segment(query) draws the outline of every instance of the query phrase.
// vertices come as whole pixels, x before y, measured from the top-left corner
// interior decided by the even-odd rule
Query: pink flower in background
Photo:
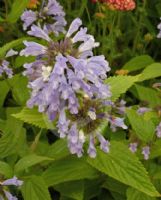
[[[94,3],[98,2],[105,3],[109,6],[110,9],[126,11],[130,10],[134,10],[136,6],[136,4],[134,0],[92,0],[93,4]]]

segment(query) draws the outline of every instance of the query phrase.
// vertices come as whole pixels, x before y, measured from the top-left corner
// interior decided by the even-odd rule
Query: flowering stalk
[[[100,144],[100,148],[105,152],[108,153],[110,144],[99,132],[98,128],[102,123],[104,121],[109,121],[114,131],[116,127],[127,128],[122,118],[116,117],[107,112],[107,107],[111,108],[112,102],[106,99],[111,98],[110,86],[104,83],[110,68],[108,63],[103,55],[95,56],[93,54],[93,49],[99,46],[92,35],[87,34],[87,27],[81,27],[82,21],[77,17],[71,24],[63,39],[58,41],[54,41],[49,33],[46,29],[42,29],[40,26],[32,25],[30,30],[27,33],[32,36],[45,40],[45,45],[33,42],[24,41],[25,48],[20,53],[21,56],[35,56],[36,60],[32,63],[26,63],[24,66],[25,70],[24,75],[28,77],[29,81],[28,87],[31,89],[31,97],[27,103],[28,107],[38,106],[39,112],[45,112],[48,116],[50,120],[57,120],[57,127],[61,138],[66,137],[68,141],[68,148],[72,154],[77,154],[78,157],[82,156],[84,151],[83,146],[85,141],[89,139],[89,143],[88,154],[92,157],[96,157],[96,151],[94,146],[97,140]],[[124,104],[122,101],[122,108],[120,107],[120,111],[123,111]]]
[[[41,25],[46,32],[49,33],[54,33],[55,35],[59,35],[59,33],[64,33],[65,31],[64,26],[66,25],[65,14],[61,5],[55,0],[48,0],[48,3],[45,2],[42,8],[41,9],[41,4],[39,11],[26,10],[23,14],[22,13],[21,19],[24,23],[23,24],[23,29],[26,30],[32,25],[36,23],[37,25]]]

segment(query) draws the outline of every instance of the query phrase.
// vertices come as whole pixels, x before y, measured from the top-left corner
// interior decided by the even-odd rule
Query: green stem
[[[139,41],[142,30],[141,27],[142,27],[143,13],[139,13],[139,20],[137,25],[137,29],[134,41],[132,50],[133,54],[135,53],[137,46],[137,45]],[[145,8],[146,4],[146,0],[144,0],[143,7],[143,11]]]
[[[40,131],[36,136],[30,148],[32,152],[34,152],[37,146],[42,133],[42,128]]]

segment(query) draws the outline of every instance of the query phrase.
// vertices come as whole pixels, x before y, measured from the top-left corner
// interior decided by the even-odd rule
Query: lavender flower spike
[[[43,2],[41,8],[39,11],[35,11],[27,10],[22,14],[21,19],[24,23],[23,24],[23,29],[26,30],[27,28],[35,23],[42,27],[46,32],[47,33],[54,33],[56,36],[60,34],[58,33],[65,33],[65,31],[64,26],[66,25],[66,21],[64,17],[65,16],[65,12],[63,11],[63,7],[55,0],[48,0],[44,1]],[[29,32],[29,34],[33,34],[31,33]],[[34,31],[33,29],[32,32]]]
[[[158,138],[161,138],[161,121],[158,126],[156,128],[156,134]]]
[[[45,29],[41,29],[39,26],[33,25],[31,29],[28,33],[33,36],[42,38],[46,40],[46,45],[44,46],[35,42],[24,42],[26,47],[20,53],[20,55],[28,56],[30,55],[36,57],[36,61],[32,63],[28,63],[24,64],[25,70],[23,74],[29,78],[29,82],[28,86],[31,90],[31,96],[26,105],[30,108],[34,106],[38,107],[39,112],[45,112],[48,116],[49,120],[57,119],[57,126],[60,137],[67,137],[69,151],[70,149],[71,154],[76,154],[79,158],[84,154],[83,146],[88,135],[90,135],[90,139],[88,153],[90,157],[96,157],[96,150],[94,144],[94,139],[97,129],[94,125],[96,119],[96,123],[101,121],[98,117],[99,112],[96,110],[101,108],[101,113],[104,106],[101,102],[112,96],[111,95],[110,88],[104,81],[110,68],[108,63],[103,55],[98,56],[94,56],[92,51],[94,47],[98,46],[92,35],[87,34],[87,28],[80,28],[82,21],[77,17],[71,24],[64,40],[59,40],[56,42],[48,35]],[[98,139],[100,143],[100,147],[105,153],[109,152],[109,142],[105,140],[103,136],[98,135]],[[87,97],[89,103],[86,109],[82,109],[82,102],[84,102]],[[116,120],[116,124],[121,127],[126,128],[122,118],[121,121]],[[91,123],[88,127],[88,122]],[[87,123],[80,123],[84,121]]]

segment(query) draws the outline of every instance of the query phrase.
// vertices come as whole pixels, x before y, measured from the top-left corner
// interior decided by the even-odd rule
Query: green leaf
[[[53,160],[53,159],[46,157],[40,156],[33,154],[29,155],[28,155],[22,158],[16,163],[15,168],[15,174],[19,173],[21,171],[25,170],[30,167],[34,165],[38,164],[45,161],[49,161]]]
[[[0,92],[1,90],[0,99],[0,107],[3,106],[4,101],[8,93],[10,88],[9,87],[6,81],[0,81]]]
[[[153,122],[150,120],[143,117],[145,116],[137,114],[137,112],[136,111],[132,109],[128,109],[126,113],[133,130],[134,130],[137,136],[143,141],[147,142],[153,138],[155,131],[155,126]]]
[[[110,177],[109,176],[105,182],[104,181],[103,187],[111,191],[118,193],[122,195],[126,195],[127,186],[124,184]]]
[[[25,180],[23,185],[22,185],[21,189],[24,199],[25,200],[51,200],[51,198],[47,187],[42,177],[38,176],[33,176],[29,177],[29,179]]]
[[[94,199],[92,198],[96,196],[100,193],[100,192],[102,188],[101,189],[102,184],[102,180],[100,179],[93,179],[95,180],[91,179],[93,180],[84,180],[84,200]]]
[[[18,108],[8,108],[7,111],[7,119],[5,128],[4,128],[2,136],[0,140],[0,158],[4,158],[10,155],[12,155],[18,152],[21,146],[21,139],[23,139],[26,131],[25,130],[22,126],[23,126],[23,123],[20,121],[10,116],[12,112],[13,113],[14,111],[14,113],[19,111]]]
[[[63,182],[76,180],[89,179],[93,179],[98,177],[98,175],[97,171],[90,166],[90,165],[85,162],[84,158],[81,158],[73,157],[70,156],[62,160],[55,161],[48,169],[44,171],[43,176],[43,177],[49,187],[50,186],[55,185]]]
[[[0,58],[2,58],[2,60],[5,56],[6,52],[12,48],[16,47],[23,43],[23,41],[27,40],[31,40],[31,38],[29,37],[24,37],[19,39],[18,39],[10,42],[6,44],[2,47],[0,49]]]
[[[11,11],[8,16],[7,19],[7,21],[11,23],[15,23],[19,18],[24,10],[27,6],[29,2],[29,0],[21,0],[23,1],[18,0],[14,0],[14,3],[12,5]]]
[[[13,176],[13,171],[9,164],[5,162],[1,161],[0,162],[0,174],[6,176],[4,177],[9,178]]]
[[[147,102],[150,106],[154,107],[158,105],[161,105],[161,99],[159,95],[161,94],[157,91],[151,88],[146,87],[138,85],[139,84],[137,84],[133,86],[135,87],[137,94],[138,98],[142,101],[143,101]]]
[[[131,153],[128,149],[128,147],[123,144],[119,142],[111,142],[111,146],[110,153],[107,154],[98,149],[97,152],[97,157],[94,159],[88,158],[88,163],[92,166],[111,177],[125,184],[135,188],[142,192],[147,194],[151,196],[159,196],[159,194],[154,187],[151,182],[144,167],[135,154]]]
[[[76,200],[83,200],[84,192],[84,183],[81,179],[80,181],[74,181],[62,183],[58,185],[54,186],[54,190],[55,189],[60,192],[61,195],[64,196],[69,197]]]
[[[156,198],[155,197],[151,197],[133,188],[128,188],[127,193],[127,200],[156,200]]]
[[[113,102],[114,101],[119,98],[121,94],[123,94],[138,80],[138,76],[124,76],[120,75],[118,76],[114,76],[107,79],[106,82],[108,84],[111,86],[112,98]]]
[[[151,149],[150,156],[151,159],[161,156],[161,139],[157,139],[159,140],[156,140]]]
[[[154,61],[149,55],[140,55],[142,56],[138,56],[133,58],[123,66],[123,69],[126,70],[131,71],[129,72],[136,71],[142,69],[151,64],[155,62]]]
[[[15,60],[14,67],[18,67],[16,68],[21,67],[26,63],[30,63],[35,61],[35,57],[31,56],[26,57],[24,56],[17,56]]]
[[[141,73],[139,78],[138,81],[142,81],[151,79],[156,78],[161,76],[161,64],[159,63],[155,63],[153,64],[152,64],[145,68],[142,73]]]
[[[56,160],[61,159],[69,155],[70,154],[68,149],[67,146],[67,140],[65,139],[60,139],[58,140],[49,147],[49,151],[47,152],[46,156],[53,158]]]
[[[11,89],[13,96],[18,105],[25,105],[27,100],[28,100],[30,96],[29,93],[29,89],[27,87],[28,81],[26,77],[20,75],[16,75],[11,79],[9,81],[10,85],[12,86]]]
[[[34,125],[40,128],[51,129],[51,130],[55,128],[54,124],[49,121],[47,115],[42,113],[38,113],[37,108],[30,109],[25,107],[21,110],[22,111],[16,114],[13,114],[14,117],[18,119],[23,121],[24,122]]]

